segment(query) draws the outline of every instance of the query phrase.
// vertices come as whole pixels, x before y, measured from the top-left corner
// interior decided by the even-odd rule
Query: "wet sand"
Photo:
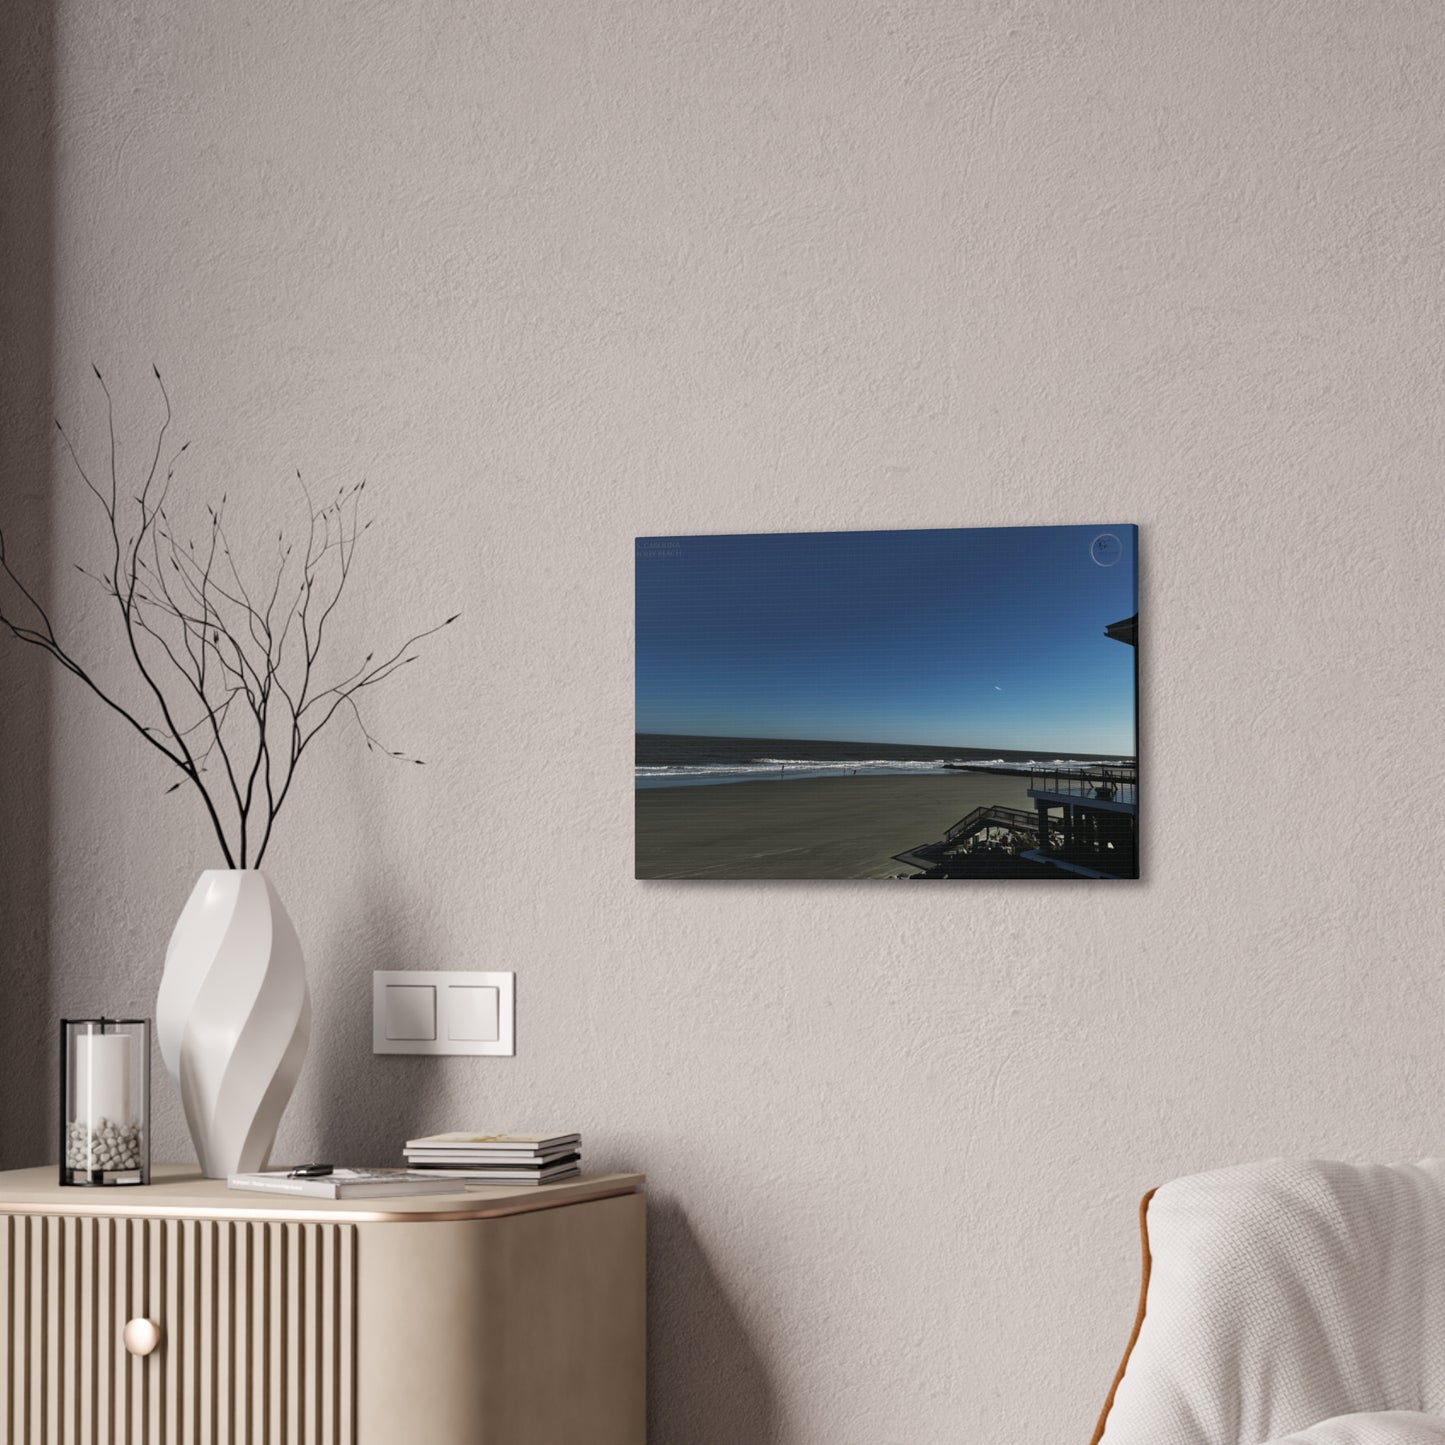
[[[946,829],[977,807],[988,803],[1032,811],[1027,779],[964,773],[940,776],[829,778],[635,790],[637,879],[696,878],[888,878],[915,871],[897,862],[894,855],[942,837]]]

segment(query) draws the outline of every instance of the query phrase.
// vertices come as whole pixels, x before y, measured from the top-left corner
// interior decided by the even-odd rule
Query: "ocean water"
[[[802,779],[846,776],[923,775],[947,772],[944,763],[963,762],[1007,768],[1062,767],[1133,762],[1125,759],[1084,754],[1068,757],[1017,751],[793,739],[770,739],[651,734],[635,734],[635,788],[713,785],[745,781]]]

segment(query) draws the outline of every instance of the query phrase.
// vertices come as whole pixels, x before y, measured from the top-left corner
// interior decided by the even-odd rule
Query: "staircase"
[[[1013,831],[1027,832],[1037,839],[1037,816],[1034,812],[999,806],[985,805],[975,809],[947,830],[941,845],[931,845],[935,847],[950,847],[967,840],[986,827],[1003,827]]]
[[[1036,845],[1038,830],[1037,815],[1032,812],[1001,806],[985,805],[976,808],[948,829],[941,840],[923,844],[895,857],[895,861],[924,870],[935,868],[944,854],[956,848],[986,828],[1004,828],[1014,832],[1026,834]]]

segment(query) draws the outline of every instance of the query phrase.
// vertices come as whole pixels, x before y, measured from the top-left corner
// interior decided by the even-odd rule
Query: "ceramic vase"
[[[166,1068],[179,1090],[191,1136],[203,1174],[214,1179],[265,1168],[277,1130],[302,1068],[309,1039],[311,1010],[303,955],[295,929],[271,881],[259,870],[217,870],[203,871],[178,920],[169,943],[156,1012],[156,1033]]]

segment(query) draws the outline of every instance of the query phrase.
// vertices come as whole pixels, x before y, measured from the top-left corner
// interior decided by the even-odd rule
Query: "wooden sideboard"
[[[158,1166],[149,1187],[62,1188],[53,1168],[0,1173],[0,1440],[20,1445],[645,1445],[645,1218],[642,1175],[595,1175],[541,1187],[489,1187],[456,1194],[336,1202],[238,1192],[175,1166]]]

